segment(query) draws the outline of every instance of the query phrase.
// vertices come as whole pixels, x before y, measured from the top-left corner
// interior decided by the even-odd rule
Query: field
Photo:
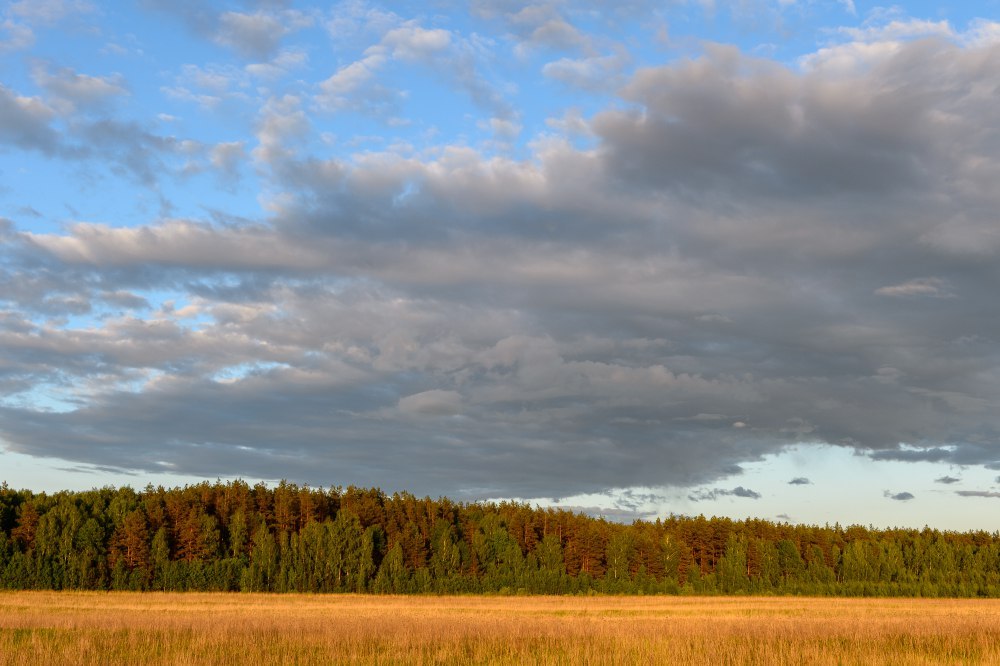
[[[440,663],[631,664],[679,663],[692,664],[1000,664],[1000,602],[991,600],[946,600],[682,597],[429,597],[212,594],[206,593],[0,592],[0,664],[232,664],[281,663],[436,664]]]

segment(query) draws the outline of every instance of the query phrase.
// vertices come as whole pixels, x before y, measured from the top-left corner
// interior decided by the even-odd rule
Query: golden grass
[[[1000,600],[630,597],[430,597],[213,594],[199,593],[0,592],[0,664],[514,664],[1000,664]]]

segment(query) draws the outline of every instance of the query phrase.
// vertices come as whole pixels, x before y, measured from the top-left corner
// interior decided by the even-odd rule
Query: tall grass
[[[430,597],[58,592],[0,593],[0,664],[467,664],[779,664],[1000,664],[1000,602],[991,600],[633,597]]]

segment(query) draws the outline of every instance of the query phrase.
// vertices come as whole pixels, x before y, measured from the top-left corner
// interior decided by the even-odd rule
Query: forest
[[[170,489],[148,486],[142,490],[109,487],[80,492],[36,493],[0,485],[0,589],[168,590],[306,592],[549,594],[779,594],[847,596],[998,597],[1000,593],[1000,537],[999,533],[797,525],[759,520],[675,516],[627,525],[564,510],[516,503],[465,503],[355,487],[323,489],[283,482],[274,487],[219,481]]]

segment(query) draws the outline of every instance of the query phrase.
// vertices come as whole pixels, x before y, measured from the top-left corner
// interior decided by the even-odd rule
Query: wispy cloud
[[[717,488],[708,490],[700,490],[688,495],[688,499],[695,502],[704,501],[713,501],[725,496],[753,499],[760,499],[763,495],[753,490],[740,486],[730,489],[721,489]]]

